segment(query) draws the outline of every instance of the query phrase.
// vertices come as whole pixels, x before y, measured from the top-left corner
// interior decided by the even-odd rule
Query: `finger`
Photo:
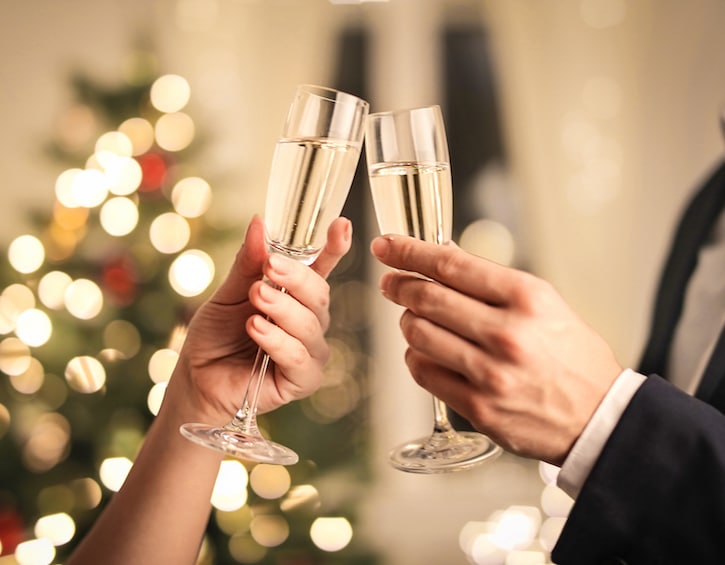
[[[288,293],[263,282],[259,281],[251,287],[249,295],[250,301],[255,308],[268,317],[283,331],[302,344],[314,358],[321,359],[327,354],[327,346],[324,336],[325,327],[317,314]],[[305,271],[312,272],[308,269],[301,265]],[[323,317],[324,322],[328,321],[327,317]],[[326,284],[321,278],[322,284]]]
[[[312,269],[318,273],[324,278],[327,278],[332,271],[346,253],[350,250],[352,239],[352,224],[349,219],[343,217],[339,217],[332,222],[328,230],[326,245],[318,257],[312,265]]]
[[[455,246],[434,244],[409,237],[391,234],[375,238],[371,244],[371,251],[375,257],[383,263],[394,268],[419,273],[445,285],[492,304],[505,304],[518,284],[518,278],[522,273],[468,253]]]
[[[275,389],[279,397],[270,401],[270,406],[265,405],[264,400],[260,400],[260,412],[305,396],[318,387],[322,378],[321,367],[327,357],[326,352],[322,359],[313,356],[305,345],[287,333],[279,326],[265,319],[261,316],[255,314],[247,322],[246,327],[249,334],[269,356],[279,370],[276,375],[282,374],[288,385],[282,386],[278,383]]]
[[[380,282],[381,291],[386,298],[406,308],[418,316],[423,317],[467,339],[494,349],[499,343],[499,334],[504,326],[504,322],[511,317],[506,311],[497,306],[493,306],[450,288],[428,280],[398,272],[389,272],[382,276]]]
[[[417,384],[445,403],[449,407],[462,416],[472,424],[480,431],[487,433],[485,422],[490,419],[485,397],[480,390],[469,381],[456,372],[440,365],[423,353],[412,350],[407,350],[405,358],[406,363],[410,372]]]
[[[454,333],[424,318],[419,317],[407,309],[401,317],[400,324],[404,336],[411,350],[419,352],[439,365],[464,376],[474,385],[489,388],[498,382],[497,371],[494,357],[484,349]]]
[[[317,317],[317,321],[326,329],[329,324],[329,285],[325,279],[314,270],[296,261],[278,254],[271,254],[264,268],[265,275],[280,288],[284,288],[286,292],[303,306],[308,309]]]
[[[253,282],[261,278],[262,266],[268,254],[264,239],[264,225],[260,217],[255,215],[250,222],[242,245],[237,254],[228,274],[212,297],[212,301],[221,304],[237,304],[245,301],[250,286]]]

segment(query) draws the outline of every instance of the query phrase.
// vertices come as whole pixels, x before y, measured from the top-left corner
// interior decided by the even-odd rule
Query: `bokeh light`
[[[106,379],[106,371],[100,361],[93,357],[89,356],[76,356],[67,363],[65,371],[65,377],[70,387],[79,392],[87,394],[97,392],[105,385]]]
[[[160,382],[155,384],[150,390],[147,396],[147,406],[150,412],[155,416],[157,415],[161,407],[164,398],[168,383],[164,382]]]
[[[138,117],[133,117],[126,120],[118,127],[118,131],[126,135],[132,143],[132,155],[136,156],[147,152],[153,146],[154,138],[154,132],[152,124],[146,119]]]
[[[507,227],[500,223],[489,219],[480,219],[469,224],[463,231],[459,240],[459,246],[468,252],[503,265],[512,265],[515,257],[515,241],[513,235]]]
[[[17,318],[17,314],[13,305],[7,297],[0,295],[0,334],[7,334],[13,331],[15,327],[15,319]]]
[[[177,112],[186,106],[190,98],[190,86],[187,80],[181,76],[173,74],[167,74],[156,79],[151,87],[150,94],[150,99],[153,106],[161,112],[170,113]]]
[[[507,550],[523,549],[529,546],[534,539],[539,529],[541,521],[541,514],[538,508],[527,506],[509,506],[501,515],[498,519],[496,527],[492,534],[492,539],[497,546]]]
[[[188,177],[178,181],[172,190],[171,198],[174,208],[178,214],[188,218],[195,218],[204,214],[209,208],[211,201],[211,188],[207,181],[199,177]]]
[[[132,461],[125,457],[111,457],[103,460],[100,466],[99,474],[102,484],[111,491],[116,492],[122,487],[125,480],[133,465]]]
[[[206,290],[211,283],[214,277],[215,268],[214,263],[210,256],[201,250],[192,249],[181,253],[173,262],[169,270],[169,281],[173,290],[182,296],[187,297],[197,296]]]
[[[72,281],[71,277],[66,273],[61,271],[50,271],[41,278],[38,285],[38,296],[40,300],[45,306],[54,310],[59,310],[65,306],[65,295],[67,288]]]
[[[29,437],[23,446],[22,459],[25,466],[30,470],[38,473],[50,470],[67,456],[69,446],[71,431],[70,425],[64,416],[54,412],[41,415],[33,426]]]
[[[65,207],[72,208],[80,206],[74,196],[73,187],[76,178],[83,170],[79,168],[71,168],[64,171],[57,177],[55,185],[55,195],[58,201]]]
[[[305,507],[311,511],[319,508],[321,504],[319,492],[313,485],[306,484],[292,486],[288,492],[284,499],[280,503],[280,509],[285,512],[291,512]]]
[[[96,142],[95,147],[94,156],[96,160],[104,169],[110,165],[117,157],[130,157],[133,152],[133,145],[130,139],[123,133],[119,131],[110,131],[101,135]]]
[[[564,517],[568,516],[574,502],[572,498],[567,495],[564,491],[553,483],[545,486],[542,492],[540,501],[541,507],[545,514],[549,516]]]
[[[189,242],[191,231],[188,221],[182,216],[173,212],[168,212],[160,215],[155,218],[151,224],[149,232],[150,240],[155,249],[162,253],[169,254],[176,253],[185,247]]]
[[[250,524],[250,532],[254,540],[259,544],[268,548],[279,546],[288,538],[290,532],[288,523],[283,516],[271,514],[263,514],[255,516]]]
[[[532,550],[514,550],[507,555],[505,565],[544,565],[546,562],[546,557],[543,552]]]
[[[100,211],[100,223],[104,230],[110,235],[119,237],[131,233],[135,228],[138,223],[139,217],[138,209],[135,203],[127,197],[116,197],[108,200],[104,203]]]
[[[23,372],[17,375],[13,375],[9,376],[10,382],[14,389],[23,394],[34,394],[39,391],[43,385],[45,375],[43,366],[38,359],[31,357],[27,369]]]
[[[80,206],[88,208],[94,208],[100,205],[107,197],[109,190],[109,181],[105,175],[99,170],[93,168],[89,168],[81,171],[74,176],[71,188],[72,192],[72,199]]]
[[[30,348],[19,339],[15,337],[7,337],[0,342],[0,370],[9,375],[19,375],[25,372],[29,368],[31,361]]]
[[[358,384],[350,373],[335,371],[328,369],[326,373],[326,378],[335,375],[339,376],[336,380],[328,381],[302,404],[304,413],[313,421],[320,423],[327,424],[337,421],[353,411],[358,405],[361,399],[361,392]]]
[[[64,297],[66,308],[72,315],[81,320],[88,320],[97,316],[101,311],[103,307],[103,297],[102,292],[96,283],[88,279],[80,279],[75,280],[68,285]]]
[[[284,466],[267,464],[257,464],[252,470],[249,479],[250,485],[256,494],[265,499],[276,499],[281,497],[286,494],[290,487],[291,483],[291,478],[289,473]]]
[[[109,161],[105,168],[105,175],[108,182],[109,193],[120,196],[126,196],[131,194],[138,189],[142,181],[142,171],[141,166],[137,160],[131,157],[126,157],[118,156]]]
[[[223,460],[220,466],[211,497],[211,502],[214,507],[220,510],[231,511],[239,509],[246,503],[248,496],[247,491],[247,487],[249,479],[248,472],[242,463],[237,460]]]
[[[15,316],[27,309],[35,307],[35,297],[32,291],[25,285],[18,283],[14,283],[3,289],[2,296],[8,300],[7,307],[11,309],[15,314]]]
[[[236,532],[243,532],[248,531],[251,521],[253,517],[253,513],[249,505],[244,505],[238,509],[230,511],[215,510],[214,514],[215,520],[220,529],[228,535],[232,535]]]
[[[49,539],[54,546],[58,546],[66,544],[74,537],[76,529],[75,523],[72,517],[64,512],[44,516],[38,519],[35,524],[34,531],[36,537]]]
[[[539,536],[539,541],[543,549],[547,551],[552,551],[561,534],[567,519],[564,517],[548,517],[543,523],[540,529]]]
[[[11,265],[14,269],[20,273],[26,274],[33,273],[41,267],[45,259],[45,250],[43,245],[39,239],[32,235],[26,234],[15,238],[10,244],[8,248],[8,258]]]
[[[234,535],[229,539],[228,547],[230,554],[237,562],[247,564],[257,563],[263,559],[267,553],[268,549],[258,544],[250,535],[246,534]]]
[[[50,565],[55,558],[56,554],[55,548],[49,539],[43,538],[26,540],[18,545],[15,550],[15,559],[19,565]]]
[[[155,127],[155,136],[157,144],[162,148],[168,151],[173,152],[181,151],[190,145],[193,140],[195,132],[195,127],[193,121],[186,113],[179,112],[162,115],[157,121]]]
[[[16,320],[16,336],[26,344],[32,347],[38,347],[48,342],[52,333],[52,324],[50,319],[46,313],[38,309],[32,308],[26,310],[19,314]]]
[[[73,503],[74,507],[83,510],[87,510],[95,508],[101,503],[103,494],[100,485],[92,478],[87,477],[85,478],[77,479],[71,482],[70,486],[73,496]]]
[[[332,552],[339,551],[349,544],[353,535],[353,530],[349,521],[343,517],[318,517],[313,522],[310,529],[310,536],[314,544],[319,548],[325,551]]]
[[[164,348],[156,351],[150,356],[148,367],[149,376],[154,383],[160,383],[169,381],[178,360],[179,356],[178,352],[172,349]]]

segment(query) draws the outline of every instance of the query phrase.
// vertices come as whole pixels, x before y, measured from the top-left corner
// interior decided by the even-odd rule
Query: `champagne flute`
[[[265,207],[265,238],[270,252],[282,254],[308,265],[315,260],[324,246],[329,225],[340,214],[350,188],[360,155],[368,106],[367,102],[355,96],[329,88],[311,85],[297,86],[281,138],[277,142],[269,179]],[[179,430],[187,439],[204,446],[247,460],[287,465],[295,464],[299,458],[293,450],[263,437],[257,425],[257,406],[263,380],[271,365],[270,357],[260,348],[257,353],[243,403],[232,420],[224,426],[217,427],[199,423],[186,423]]]
[[[418,108],[371,114],[368,118],[366,137],[366,152],[372,199],[381,233],[398,233],[438,244],[450,242],[452,229],[452,186],[447,144],[440,106]],[[501,449],[486,436],[476,432],[456,431],[448,419],[445,403],[433,396],[434,427],[431,435],[396,447],[390,454],[390,461],[394,467],[403,471],[426,474],[447,472],[466,469],[499,455]]]

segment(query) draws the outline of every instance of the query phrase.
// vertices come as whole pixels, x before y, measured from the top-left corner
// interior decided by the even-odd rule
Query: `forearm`
[[[194,563],[209,516],[211,494],[221,460],[223,455],[195,445],[183,438],[177,430],[183,418],[171,402],[166,402],[149,431],[143,445],[121,490],[115,494],[89,533],[68,561],[68,565],[82,565],[90,563],[118,564],[181,565]]]

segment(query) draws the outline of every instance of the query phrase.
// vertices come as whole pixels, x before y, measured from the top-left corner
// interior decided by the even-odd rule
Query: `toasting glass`
[[[270,252],[282,254],[306,264],[312,264],[324,246],[329,225],[340,214],[350,188],[360,155],[368,106],[367,102],[353,95],[326,87],[303,85],[296,88],[281,138],[277,142],[269,179],[265,207],[266,241]],[[240,458],[262,462],[289,465],[296,463],[299,459],[294,450],[264,438],[257,426],[257,404],[263,381],[271,363],[269,356],[259,348],[242,405],[230,422],[224,426],[217,427],[199,423],[188,423],[181,426],[180,432],[193,442]]]
[[[442,245],[450,241],[452,230],[452,188],[448,150],[442,115],[439,105],[389,112],[369,114],[366,135],[366,150],[369,178],[373,202],[381,233],[398,233]],[[448,419],[445,403],[433,396],[434,425],[432,434],[396,447],[389,455],[393,466],[403,471],[427,474],[467,469],[494,457],[500,453],[500,448],[482,433],[464,431],[456,431]]]

